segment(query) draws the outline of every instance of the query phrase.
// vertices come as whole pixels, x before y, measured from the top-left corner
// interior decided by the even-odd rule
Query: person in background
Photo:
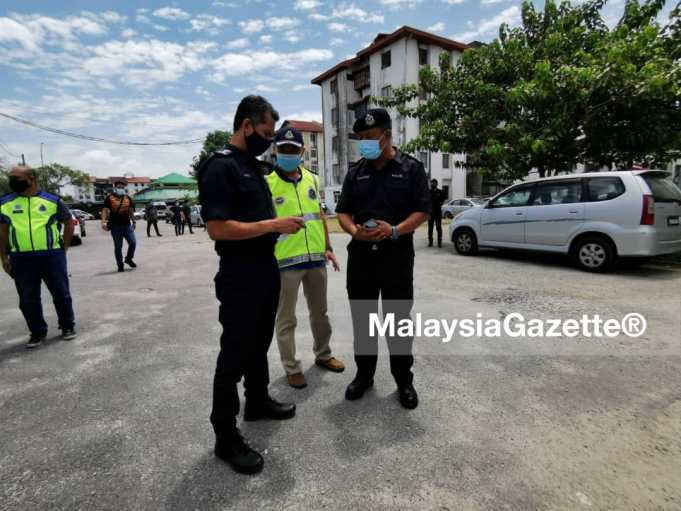
[[[331,247],[325,215],[321,211],[318,177],[301,165],[301,157],[305,150],[302,133],[291,127],[284,127],[277,132],[275,138],[276,166],[267,177],[277,217],[295,216],[303,218],[306,227],[297,233],[279,236],[275,249],[281,276],[281,289],[276,324],[276,334],[281,358],[289,385],[295,388],[304,388],[306,384],[301,363],[296,357],[295,331],[297,323],[296,306],[301,283],[306,297],[311,328],[314,340],[313,348],[316,365],[333,372],[342,372],[346,366],[331,354],[330,341],[332,331],[327,311],[327,261],[331,262],[335,271],[341,270]]]
[[[185,225],[188,227],[190,234],[194,234],[192,229],[191,212],[191,206],[189,202],[185,202],[182,208],[184,222],[183,225],[183,234]]]
[[[134,202],[126,193],[126,183],[122,181],[116,181],[114,184],[114,192],[106,197],[101,219],[103,229],[110,232],[114,243],[114,251],[118,272],[124,272],[124,262],[132,268],[136,268],[137,264],[133,261],[136,248],[136,238],[134,232],[136,226],[136,222],[134,218]],[[124,260],[122,255],[123,239],[128,243],[127,253]]]
[[[240,405],[237,384],[244,377],[245,398],[244,420],[289,419],[295,416],[295,404],[277,402],[268,394],[269,375],[267,353],[272,340],[280,289],[279,269],[275,255],[275,245],[278,234],[293,234],[305,226],[303,219],[295,217],[276,218],[271,195],[258,158],[271,145],[278,113],[264,97],[252,95],[243,99],[235,110],[233,135],[225,149],[214,152],[198,170],[198,186],[203,218],[220,259],[219,270],[214,280],[216,296],[220,303],[219,320],[223,328],[213,387],[213,406],[210,418],[216,436],[215,455],[227,462],[238,472],[252,474],[261,471],[264,465],[263,457],[246,443],[236,426]]]
[[[13,279],[19,298],[19,306],[31,334],[25,348],[31,349],[40,346],[47,337],[48,326],[44,320],[41,298],[41,282],[45,283],[52,297],[58,317],[59,326],[64,341],[76,338],[74,314],[69,286],[66,255],[74,232],[71,212],[59,197],[40,190],[35,171],[28,166],[16,166],[9,171],[9,185],[13,192],[0,198],[0,257],[4,271]],[[63,224],[63,238],[60,232],[60,224]]]
[[[159,231],[158,224],[158,211],[153,203],[149,203],[145,209],[145,216],[147,224],[147,237],[151,237],[151,227],[153,226],[157,236],[160,237],[162,236]]]
[[[431,207],[430,216],[428,220],[428,246],[433,247],[433,227],[435,226],[437,233],[438,247],[442,248],[442,205],[446,199],[444,191],[438,188],[438,183],[437,179],[431,179],[430,184],[430,189]]]
[[[180,205],[179,201],[175,201],[174,205],[170,208],[173,215],[173,222],[176,236],[179,236],[183,234],[183,210]]]

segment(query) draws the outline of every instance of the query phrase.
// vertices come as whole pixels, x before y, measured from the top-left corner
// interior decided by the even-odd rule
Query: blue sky
[[[310,85],[310,79],[367,45],[378,32],[390,32],[406,24],[465,42],[494,39],[500,23],[519,24],[519,0],[380,0],[339,2],[320,0],[208,0],[188,2],[76,1],[0,1],[0,111],[47,125],[97,137],[139,141],[167,141],[200,138],[209,130],[229,128],[238,99],[249,93],[261,93],[270,99],[284,118],[321,119],[320,88]],[[45,162],[61,162],[99,176],[124,174],[158,176],[173,171],[186,172],[198,145],[157,148],[139,148],[81,141],[37,131],[0,118],[0,158],[11,164],[23,152],[29,164],[40,165],[40,143],[44,144]],[[614,0],[604,14],[614,21],[622,0]]]

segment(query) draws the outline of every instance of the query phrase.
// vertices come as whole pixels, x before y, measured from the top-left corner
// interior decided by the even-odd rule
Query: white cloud
[[[34,51],[39,51],[39,46],[40,38],[36,32],[30,30],[22,24],[9,18],[3,17],[0,20],[0,42],[14,42],[19,44],[27,50]]]
[[[459,5],[464,3],[466,1],[464,0],[442,0],[442,2],[447,4],[450,5]],[[499,0],[502,1],[513,1],[511,0]],[[482,0],[483,5],[485,1],[486,0]]]
[[[264,93],[273,92],[276,90],[274,87],[267,85],[263,84],[259,84],[255,86],[255,90],[258,92]]]
[[[332,17],[328,15],[324,15],[317,13],[313,13],[308,16],[311,20],[318,21],[327,21],[331,19],[332,19]]]
[[[217,29],[231,24],[230,20],[221,17],[204,14],[200,14],[195,18],[189,21],[192,31],[206,31],[212,35],[217,35],[220,31]]]
[[[127,17],[119,14],[119,13],[112,11],[105,11],[100,13],[100,17],[105,21],[109,23],[124,23],[127,19]]]
[[[292,90],[295,92],[307,90],[316,88],[316,86],[312,84],[308,83],[309,84],[302,84],[294,86]]]
[[[168,28],[162,25],[158,24],[155,24],[151,26],[156,30],[160,32],[165,32],[169,30]]]
[[[391,9],[413,8],[420,4],[424,0],[380,0],[381,4]]]
[[[300,22],[297,19],[288,17],[271,17],[266,20],[267,27],[271,29],[276,31],[281,30],[289,30],[299,25]]]
[[[247,34],[251,34],[260,32],[264,29],[264,25],[265,25],[263,21],[259,19],[254,19],[252,20],[244,21],[240,21],[239,26],[243,32]]]
[[[214,43],[204,42],[191,42],[185,45],[152,39],[141,41],[128,40],[124,41],[109,41],[92,49],[93,56],[82,60],[82,69],[90,75],[96,77],[105,77],[118,76],[125,84],[144,88],[148,88],[160,82],[174,82],[188,72],[200,70],[205,64],[204,54],[218,46]]]
[[[328,24],[328,29],[333,32],[342,32],[349,31],[351,27],[346,24],[335,22],[333,22]]]
[[[270,35],[261,35],[259,39],[260,44],[265,44],[263,45],[271,44],[273,39],[274,38]]]
[[[292,30],[286,32],[284,36],[285,40],[286,40],[291,43],[295,43],[300,42],[301,38],[296,31]]]
[[[130,28],[126,28],[121,32],[121,36],[124,38],[131,38],[135,36],[137,34],[136,31]]]
[[[438,22],[434,24],[427,28],[427,31],[434,32],[439,33],[437,32],[441,32],[445,29],[445,25],[444,22]]]
[[[213,80],[224,81],[226,77],[241,76],[269,69],[279,69],[294,73],[306,64],[327,61],[333,58],[333,52],[327,49],[318,49],[311,48],[289,53],[281,53],[273,51],[257,51],[242,53],[228,53],[212,62]]]
[[[195,93],[199,95],[207,97],[211,97],[212,96],[210,92],[203,87],[201,86],[197,86],[194,90]]]
[[[473,28],[471,30],[454,35],[452,38],[459,41],[468,42],[477,38],[496,37],[500,25],[505,23],[511,26],[517,26],[521,21],[521,12],[519,6],[511,6],[491,18],[481,20],[474,23],[468,21],[468,26]]]
[[[281,119],[285,120],[287,119],[294,120],[309,121],[313,121],[322,122],[322,113],[319,111],[303,111],[301,112],[295,112],[284,115],[281,116]]]
[[[481,4],[484,5],[491,5],[503,3],[508,2],[513,0],[481,0]]]
[[[312,10],[316,8],[321,6],[323,4],[318,0],[297,0],[295,6],[295,10]]]
[[[171,7],[166,6],[153,11],[153,15],[157,17],[172,21],[188,19],[190,16],[187,12],[179,8]]]
[[[341,46],[344,44],[345,44],[345,40],[341,38],[332,38],[329,42],[330,46],[334,47]]]
[[[240,39],[233,40],[226,44],[227,49],[242,49],[248,47],[250,43],[248,39],[246,38],[238,38]]]
[[[384,16],[377,14],[368,12],[352,4],[334,8],[332,14],[333,18],[349,19],[363,23],[384,23]]]

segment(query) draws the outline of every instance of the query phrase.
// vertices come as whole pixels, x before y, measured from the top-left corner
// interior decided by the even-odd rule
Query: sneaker
[[[66,329],[62,330],[62,334],[61,336],[62,340],[64,340],[69,341],[74,339],[78,336],[74,328],[69,328],[71,329]]]
[[[33,349],[39,347],[44,342],[46,338],[46,334],[31,334],[31,336],[26,345],[26,349]]]
[[[125,259],[125,263],[127,264],[132,268],[136,268],[137,266],[132,259]]]
[[[264,461],[262,456],[248,445],[237,428],[232,434],[217,437],[214,452],[217,457],[230,464],[235,471],[245,474],[255,474],[261,471],[264,465]]]

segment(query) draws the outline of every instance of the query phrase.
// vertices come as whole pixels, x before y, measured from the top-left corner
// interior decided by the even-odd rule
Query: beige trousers
[[[328,360],[331,356],[331,350],[329,344],[332,331],[327,312],[327,273],[326,266],[316,268],[299,270],[295,269],[280,271],[281,287],[276,323],[276,335],[283,367],[288,375],[302,372],[302,366],[300,360],[296,359],[295,330],[297,325],[296,308],[299,289],[301,282],[308,307],[310,323],[314,341],[313,348],[316,361]]]

